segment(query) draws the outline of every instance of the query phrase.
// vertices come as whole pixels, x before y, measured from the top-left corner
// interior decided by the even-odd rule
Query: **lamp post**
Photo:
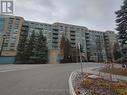
[[[80,43],[78,43],[79,51],[80,59],[81,71],[82,77],[83,75],[83,68],[82,59],[81,50]]]
[[[0,52],[0,56],[2,56],[3,47],[6,36],[5,34],[1,37],[3,38],[2,41]]]

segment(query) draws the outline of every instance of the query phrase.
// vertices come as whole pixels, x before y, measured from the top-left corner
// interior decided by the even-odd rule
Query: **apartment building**
[[[28,32],[28,38],[30,36],[32,32],[39,33],[37,32],[42,32],[45,37],[47,38],[47,45],[50,50],[52,47],[52,39],[51,41],[52,33],[52,28],[50,24],[37,22],[31,21],[26,21],[25,19],[24,24],[27,25],[29,27]]]
[[[3,44],[3,50],[2,55],[7,56],[15,56],[17,52],[17,46],[24,46],[21,42],[20,44],[20,39],[25,36],[25,37],[29,37],[33,31],[34,32],[36,33],[42,31],[43,33],[43,34],[47,39],[47,45],[49,52],[49,63],[59,63],[60,58],[61,60],[60,47],[62,34],[65,38],[69,40],[71,48],[72,48],[72,56],[76,57],[75,58],[79,57],[77,51],[79,47],[78,48],[79,43],[81,45],[83,50],[81,54],[83,59],[83,61],[88,61],[103,62],[107,60],[110,56],[112,54],[109,54],[111,50],[111,44],[116,42],[115,32],[107,31],[106,32],[93,30],[88,29],[87,27],[69,24],[61,23],[58,22],[51,24],[37,22],[24,20],[22,17],[14,16],[0,16],[0,40],[1,38],[0,44],[0,48]],[[3,43],[3,35],[5,35],[6,33],[5,40]],[[109,45],[110,43],[110,51],[109,48],[108,43]]]
[[[105,32],[93,30],[88,30],[90,31],[86,32],[86,43],[87,55],[88,61],[89,61],[104,62],[106,59],[106,53],[105,49],[104,34]]]
[[[63,34],[69,41],[71,46],[71,47],[74,52],[72,52],[72,56],[73,55],[76,57],[80,56],[76,53],[76,51],[74,50],[78,49],[78,44],[81,44],[83,49],[82,56],[84,61],[88,61],[103,62],[107,60],[108,60],[109,56],[108,52],[111,53],[108,49],[108,47],[109,41],[112,46],[114,42],[118,42],[115,40],[117,40],[114,32],[108,31],[104,32],[102,31],[90,30],[87,28],[83,26],[72,25],[70,24],[61,23],[57,22],[52,24],[41,23],[30,21],[25,21],[25,24],[29,27],[28,34],[29,36],[34,30],[35,32],[42,31],[44,35],[47,39],[47,46],[49,50],[49,58],[55,61],[50,62],[52,63],[57,62],[56,60],[59,59],[60,52],[60,48],[61,38]]]
[[[117,36],[114,31],[106,31],[104,35],[105,42],[105,46],[106,50],[107,61],[114,61],[114,59],[112,58],[114,58],[113,54],[114,44],[118,43]]]
[[[81,44],[83,49],[83,51],[82,55],[85,61],[86,59],[87,61],[86,45],[85,36],[85,32],[89,31],[88,30],[86,27],[75,25],[68,24],[56,22],[57,23],[53,23],[53,26],[56,27],[57,27],[57,31],[59,31],[58,34],[59,32],[58,45],[59,47],[60,45],[60,40],[63,34],[68,40],[69,40],[70,44],[71,47],[73,52],[72,51],[73,54],[71,55],[76,56],[78,55],[76,51],[74,50],[78,49],[78,44]]]
[[[0,15],[0,49],[3,48],[1,54],[1,56],[15,56],[17,51],[17,46],[18,46],[20,34],[21,30],[22,24],[24,20],[22,17],[16,16]]]

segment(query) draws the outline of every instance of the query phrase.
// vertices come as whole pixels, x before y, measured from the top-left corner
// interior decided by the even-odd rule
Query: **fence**
[[[11,64],[15,63],[15,56],[0,56],[0,64]]]

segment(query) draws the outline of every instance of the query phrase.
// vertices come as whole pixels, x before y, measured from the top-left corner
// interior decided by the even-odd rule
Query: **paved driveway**
[[[73,64],[53,64],[35,65],[0,65],[0,95],[69,95],[68,88],[68,79],[70,74],[73,70],[78,69],[80,68],[80,64],[76,64],[72,63]],[[83,66],[85,68],[90,67],[97,66],[100,64],[92,63],[84,63]]]

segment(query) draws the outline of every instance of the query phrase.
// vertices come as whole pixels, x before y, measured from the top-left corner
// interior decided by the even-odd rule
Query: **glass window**
[[[16,42],[16,39],[14,38],[10,40],[12,41],[10,42]]]
[[[17,34],[18,30],[16,29],[14,29],[14,34]]]
[[[7,47],[8,45],[8,43],[4,43],[3,46],[3,47]]]
[[[5,39],[5,42],[9,42],[9,39]]]
[[[6,36],[10,36],[10,33],[8,32],[6,32]]]
[[[18,34],[13,34],[13,37],[16,37],[17,35]]]
[[[11,43],[10,46],[11,47],[15,47],[15,43]]]
[[[2,32],[4,25],[5,21],[5,17],[4,16],[0,16],[0,32]]]
[[[3,47],[3,50],[10,50],[6,47]]]
[[[0,32],[0,36],[2,36],[2,32]]]
[[[80,32],[78,32],[78,37],[80,37]]]

